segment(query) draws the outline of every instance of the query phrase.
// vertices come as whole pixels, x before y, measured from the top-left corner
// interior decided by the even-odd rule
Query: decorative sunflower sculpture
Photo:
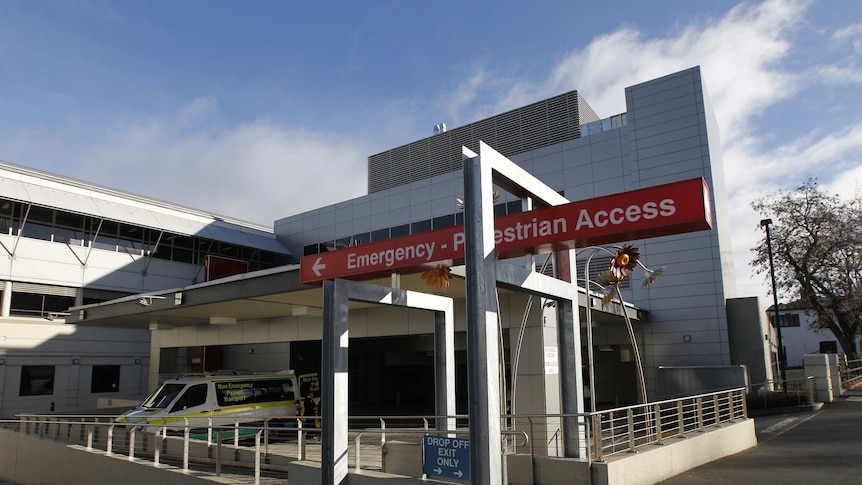
[[[444,290],[448,288],[450,284],[451,276],[450,268],[446,266],[438,266],[440,267],[429,269],[422,273],[421,277],[426,280],[426,285],[438,288],[436,289]]]
[[[644,264],[640,262],[640,253],[638,248],[624,243],[622,247],[618,247],[615,255],[611,262],[610,268],[598,275],[596,282],[603,287],[609,287],[608,291],[606,291],[602,300],[602,306],[606,307],[610,304],[614,297],[619,295],[619,286],[620,282],[630,275],[633,270],[637,267],[641,267],[644,271],[646,276],[642,284],[643,289],[654,283],[665,271],[665,267],[661,267],[656,270],[649,269]]]
[[[614,275],[618,280],[622,280],[630,274],[630,273],[638,264],[640,257],[639,249],[624,243],[623,246],[617,250],[616,256],[612,261],[610,269]]]

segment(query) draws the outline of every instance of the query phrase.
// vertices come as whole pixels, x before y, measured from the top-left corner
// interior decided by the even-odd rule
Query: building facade
[[[643,290],[637,273],[623,294],[626,300],[649,314],[649,322],[638,326],[648,389],[656,389],[656,370],[660,366],[719,366],[732,364],[725,301],[736,296],[720,142],[716,123],[698,67],[626,88],[626,112],[600,120],[577,90],[371,156],[368,161],[369,195],[275,221],[275,234],[294,254],[309,254],[463,223],[463,218],[455,200],[463,197],[463,177],[460,168],[461,145],[478,152],[479,140],[484,141],[573,202],[698,177],[704,177],[712,191],[714,230],[645,240],[619,241],[637,246],[647,267],[668,267],[660,282]],[[596,327],[596,356],[608,361],[597,365],[597,378],[615,382],[615,388],[632,388],[632,347],[619,324]],[[499,215],[521,210],[521,201],[503,193],[495,211]],[[602,251],[589,269],[581,268],[579,273],[593,275],[606,268],[609,260]],[[616,400],[629,401],[633,396],[618,389]]]
[[[594,382],[584,379],[603,408],[639,400],[634,347],[621,314],[632,317],[650,398],[658,397],[659,367],[737,365],[756,368],[758,379],[770,380],[769,335],[760,340],[766,316],[757,302],[727,306],[736,298],[720,144],[716,125],[699,67],[695,67],[626,88],[626,112],[599,118],[577,90],[428,137],[368,158],[368,195],[276,220],[272,231],[104,189],[123,217],[102,218],[116,223],[108,249],[100,249],[99,232],[68,238],[70,242],[33,239],[55,253],[43,267],[67,265],[70,274],[21,277],[22,267],[8,269],[15,297],[15,280],[74,288],[74,302],[64,316],[67,323],[96,332],[103,326],[150,333],[146,386],[152,390],[166,375],[229,368],[263,372],[292,368],[299,374],[321,370],[322,298],[320,288],[300,283],[298,257],[462,224],[464,215],[457,201],[464,198],[460,155],[462,146],[478,151],[479,140],[489,144],[572,202],[701,177],[711,189],[712,230],[623,242],[639,247],[645,266],[667,269],[656,283],[643,289],[643,274],[635,271],[622,290],[625,303],[602,308],[601,296],[589,282],[609,266],[614,246],[580,249],[580,320],[583,333],[589,312],[593,349],[581,347],[582,355],[593,354]],[[350,315],[350,414],[432,413],[434,397],[433,316],[409,309],[352,305]],[[518,412],[559,413],[559,379],[552,362],[557,352],[554,307],[523,294],[501,290],[499,297],[505,405]],[[447,288],[428,287],[418,274],[404,274],[371,282],[449,296],[455,301],[457,412],[466,412],[466,366],[464,282],[456,277]],[[214,252],[223,258],[252,260],[247,273],[235,270],[220,278],[205,278],[202,258]],[[57,210],[84,215],[84,229],[108,209],[81,209],[77,198],[49,203],[57,232]],[[494,209],[497,216],[523,210],[523,201],[501,190]],[[543,254],[531,261],[523,258],[506,262],[554,274]],[[106,302],[88,301],[88,290],[133,294]],[[160,252],[169,232],[183,242],[170,242],[170,259]],[[132,233],[125,223],[149,231],[129,245]],[[75,193],[73,180],[58,180],[57,187]],[[7,247],[15,241],[14,232],[0,238]],[[754,338],[733,328],[757,328]],[[24,371],[18,369],[5,375],[14,378]]]
[[[242,263],[242,271],[264,269],[289,262],[291,254],[275,239],[270,229],[3,162],[0,163],[0,278],[3,287],[0,302],[0,417],[7,418],[23,412],[94,408],[98,398],[141,398],[148,392],[149,328],[104,328],[63,325],[70,306],[98,303],[137,294],[144,294],[200,282],[231,264]]]

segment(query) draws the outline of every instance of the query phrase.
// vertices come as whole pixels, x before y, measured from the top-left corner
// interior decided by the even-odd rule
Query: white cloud
[[[833,37],[839,44],[847,42],[854,48],[857,53],[862,53],[862,23],[856,23],[847,26],[836,31],[833,35]]]
[[[767,109],[792,100],[805,88],[819,85],[858,83],[860,75],[852,63],[812,65],[804,62],[787,62],[795,56],[800,31],[808,22],[806,14],[811,2],[804,0],[767,0],[758,4],[742,3],[719,18],[707,18],[681,25],[677,29],[662,36],[648,36],[634,27],[626,26],[595,38],[584,48],[571,51],[540,81],[514,83],[493,109],[497,112],[509,109],[572,89],[578,89],[600,116],[605,117],[625,111],[624,89],[628,86],[700,64],[720,129],[725,175],[728,192],[738,292],[740,296],[767,296],[759,276],[751,276],[751,249],[763,235],[758,224],[763,215],[754,213],[750,206],[752,200],[777,189],[792,187],[811,175],[836,186],[862,177],[857,161],[862,159],[862,125],[858,120],[849,124],[842,130],[824,134],[813,129],[808,137],[783,139],[770,123],[762,118]],[[834,41],[849,42],[858,48],[862,39],[862,24],[854,24],[835,33]]]
[[[362,195],[366,192],[365,162],[369,149],[364,144],[340,135],[291,128],[262,120],[224,130],[209,127],[211,117],[218,115],[215,99],[195,99],[174,117],[129,123],[117,127],[83,157],[86,161],[79,178],[207,211],[269,225],[276,219]]]

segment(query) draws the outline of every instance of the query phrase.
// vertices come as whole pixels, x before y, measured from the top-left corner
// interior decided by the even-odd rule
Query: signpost
[[[454,438],[425,434],[423,441],[423,473],[428,476],[432,476],[469,481],[470,477],[470,452],[468,439]]]
[[[531,253],[539,253],[710,229],[712,225],[709,189],[702,177],[678,182],[499,217],[495,219],[495,250],[498,258],[509,258]],[[464,226],[455,226],[303,257],[300,262],[300,282],[313,283],[336,278],[369,279],[399,272],[420,271],[439,264],[451,266],[464,263]]]

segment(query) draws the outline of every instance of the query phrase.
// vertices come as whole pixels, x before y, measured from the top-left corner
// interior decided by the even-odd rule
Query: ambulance
[[[121,415],[116,421],[122,423],[149,425],[144,428],[151,432],[157,432],[163,427],[170,429],[181,429],[185,427],[227,426],[236,423],[260,422],[269,419],[280,419],[293,418],[301,413],[301,398],[296,376],[290,371],[282,371],[276,374],[258,375],[225,375],[222,371],[215,375],[182,377],[166,381],[137,407]]]

